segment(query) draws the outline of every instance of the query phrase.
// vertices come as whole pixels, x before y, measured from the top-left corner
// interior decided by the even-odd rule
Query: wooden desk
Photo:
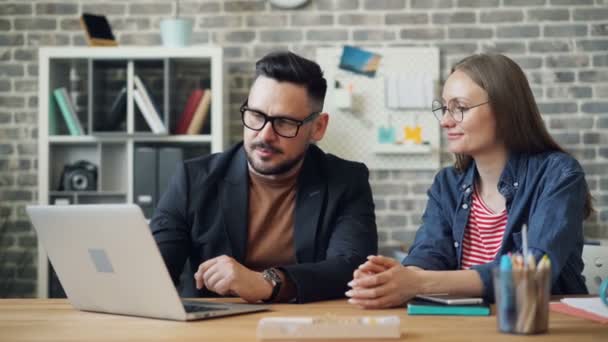
[[[123,316],[83,312],[75,310],[64,300],[14,299],[2,299],[0,303],[0,342],[25,341],[206,341],[256,341],[256,328],[258,320],[265,316],[296,316],[333,314],[338,315],[399,315],[401,319],[402,341],[520,341],[526,339],[538,341],[566,341],[570,342],[589,341],[608,341],[608,326],[557,313],[550,313],[550,326],[548,334],[525,337],[521,336],[500,334],[496,329],[496,317],[466,317],[408,316],[403,308],[399,309],[364,311],[351,306],[344,300],[330,301],[304,305],[286,304],[271,306],[273,311],[192,322],[178,322]]]

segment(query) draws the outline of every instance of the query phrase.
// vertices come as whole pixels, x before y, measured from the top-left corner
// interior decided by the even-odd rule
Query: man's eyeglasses
[[[473,108],[489,103],[491,101],[488,101],[471,106],[466,107],[459,105],[457,101],[450,101],[447,106],[444,106],[442,102],[438,100],[434,100],[432,104],[432,111],[437,120],[441,122],[442,118],[445,116],[446,112],[449,112],[453,119],[458,122],[462,122],[464,117],[464,113]]]
[[[314,112],[302,120],[298,120],[291,118],[279,116],[270,116],[263,112],[258,110],[249,108],[247,105],[247,100],[240,108],[241,116],[244,126],[252,130],[261,131],[269,121],[270,122],[275,133],[282,137],[291,138],[297,136],[300,126],[315,119],[321,112]]]

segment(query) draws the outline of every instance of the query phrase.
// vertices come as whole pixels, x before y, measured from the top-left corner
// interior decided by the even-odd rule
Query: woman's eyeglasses
[[[434,100],[432,104],[432,111],[437,120],[441,122],[442,118],[445,116],[446,112],[450,114],[454,120],[461,123],[464,117],[464,113],[473,108],[489,103],[490,101],[483,102],[472,106],[463,106],[459,105],[457,101],[450,101],[447,106],[444,106],[442,102],[438,100]]]

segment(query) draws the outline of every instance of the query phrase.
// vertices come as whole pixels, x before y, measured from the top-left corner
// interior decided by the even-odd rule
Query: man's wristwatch
[[[272,291],[271,296],[262,302],[271,302],[275,300],[279,293],[282,285],[282,281],[279,272],[276,268],[270,268],[262,271],[263,278],[272,285]]]

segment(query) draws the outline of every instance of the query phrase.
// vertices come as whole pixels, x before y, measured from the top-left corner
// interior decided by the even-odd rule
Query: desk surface
[[[401,341],[518,341],[524,338],[520,336],[499,334],[496,329],[496,317],[451,317],[429,316],[408,316],[404,308],[385,310],[361,310],[347,304],[345,300],[329,301],[302,305],[290,304],[272,305],[272,311],[208,320],[189,322],[179,322],[75,311],[66,300],[14,299],[1,299],[0,304],[0,341],[133,341],[137,340],[158,341],[256,341],[256,327],[259,319],[266,316],[284,316],[341,315],[349,316],[360,315],[399,315],[401,319]],[[549,334],[524,337],[538,341],[608,341],[608,326],[574,317],[552,312],[550,318]]]

